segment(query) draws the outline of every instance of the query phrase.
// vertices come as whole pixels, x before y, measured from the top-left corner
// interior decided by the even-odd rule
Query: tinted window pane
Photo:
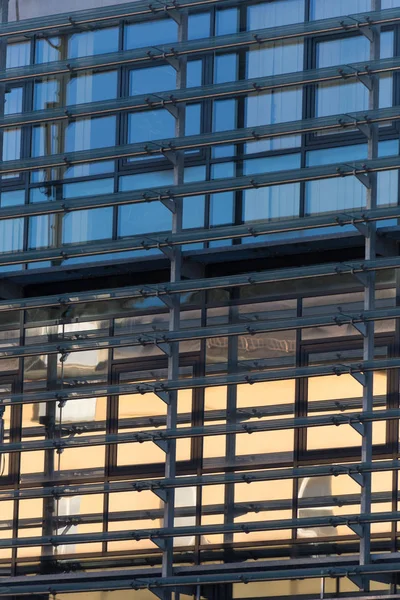
[[[371,0],[311,0],[310,19],[321,19],[335,16],[344,15],[371,10]],[[384,8],[383,4],[381,8]]]
[[[56,107],[60,102],[60,81],[53,79],[48,80],[34,83],[34,99],[33,104],[34,110],[42,110]]]
[[[32,156],[42,156],[46,155],[57,154],[61,152],[60,143],[61,145],[60,129],[59,125],[54,123],[46,123],[45,125],[32,127]]]
[[[63,198],[74,198],[84,196],[88,196],[106,194],[111,194],[114,190],[114,178],[108,178],[106,179],[94,180],[65,184],[63,187]]]
[[[188,24],[188,39],[199,39],[209,37],[210,33],[210,13],[202,13],[198,14],[189,15]]]
[[[144,47],[154,45],[164,44],[177,41],[178,29],[177,23],[171,19],[165,19],[163,20],[155,21],[151,22],[135,23],[127,26],[125,30],[125,48],[127,49]]]
[[[172,90],[176,88],[176,71],[172,66],[166,65],[156,67],[134,70],[130,72],[130,95],[151,94],[149,93]]]
[[[116,98],[117,94],[117,71],[110,71],[93,74],[85,74],[74,77],[67,83],[67,105],[71,105],[83,103],[87,103],[106,100]]]
[[[225,35],[237,32],[238,28],[238,12],[237,8],[231,8],[233,9],[217,10],[216,17],[216,36]]]
[[[125,191],[149,188],[155,188],[172,185],[174,181],[174,176],[173,171],[163,170],[165,171],[158,171],[146,173],[141,173],[133,175],[124,176],[120,178],[120,183],[119,187],[120,191]]]
[[[52,38],[47,38],[36,40],[35,49],[35,62],[38,64],[61,60],[62,56],[63,44],[63,39],[59,37],[50,37]]]
[[[135,113],[130,114],[128,118],[128,143],[148,141],[166,138],[174,137],[175,133],[175,119],[167,110],[161,109]]]
[[[7,45],[6,58],[6,68],[9,68],[23,66],[30,64],[30,42],[23,42],[21,43],[11,44]]]
[[[6,115],[9,114],[13,114],[22,112],[23,88],[13,88],[5,92],[5,107],[4,111]]]
[[[248,7],[248,29],[252,30],[264,28],[269,28],[281,25],[300,22],[304,21],[304,0],[273,0]]]
[[[238,60],[237,54],[226,54],[224,55],[215,55],[214,82],[217,83],[223,83],[237,80],[237,68]]]
[[[91,241],[110,238],[112,234],[113,209],[110,207],[79,211],[68,213],[63,220],[63,243],[74,243],[86,241]]]
[[[236,128],[236,102],[233,98],[229,100],[219,100],[214,102],[214,108],[213,131],[217,132],[220,131],[224,131],[234,129]]]
[[[15,206],[20,205],[25,203],[25,190],[17,190],[13,191],[7,192],[2,192],[0,198],[0,206],[3,207]]]
[[[137,234],[150,233],[158,231],[167,231],[171,229],[172,223],[172,213],[162,203],[156,202],[135,204],[120,207],[119,212],[119,221],[118,234],[120,237],[136,235]]]
[[[203,64],[202,60],[197,60],[195,61],[189,61],[187,64],[187,87],[198,87],[202,85],[202,72]]]
[[[2,157],[4,161],[19,159],[21,150],[21,128],[14,128],[12,129],[6,129],[3,133],[3,153]]]
[[[286,184],[251,190],[244,191],[243,210],[243,221],[248,222],[293,216],[299,215],[300,191],[300,184]]]
[[[201,105],[197,104],[187,106],[186,110],[186,114],[185,135],[189,136],[192,135],[198,135],[201,131]]]
[[[65,151],[69,152],[113,146],[115,145],[116,127],[116,119],[114,115],[109,117],[105,117],[90,119],[85,119],[78,121],[69,124],[66,130],[65,143]]]
[[[68,58],[76,58],[82,56],[91,56],[104,53],[115,52],[118,50],[118,42],[119,32],[118,28],[108,28],[88,32],[84,32],[73,34],[68,41]]]
[[[210,226],[219,226],[233,223],[234,217],[234,192],[223,192],[216,194],[212,194],[210,200]]]
[[[247,74],[249,78],[253,78],[274,75],[291,72],[300,71],[303,69],[303,43],[300,41],[295,43],[276,42],[267,44],[250,50],[247,54]]]
[[[18,251],[23,249],[23,237],[24,219],[19,219],[0,220],[0,252]]]
[[[29,249],[44,248],[53,245],[54,235],[55,220],[53,215],[41,215],[41,216],[29,218],[29,226],[28,243]]]

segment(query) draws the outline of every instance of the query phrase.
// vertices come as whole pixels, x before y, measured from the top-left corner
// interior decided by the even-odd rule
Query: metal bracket
[[[153,442],[162,450],[167,454],[169,450],[169,442],[168,440],[156,439],[152,439]]]
[[[166,544],[164,539],[159,538],[151,536],[150,536],[149,540],[161,549],[161,550],[165,550]]]
[[[372,43],[374,40],[374,32],[372,27],[370,26],[366,26],[368,27],[359,27],[358,30],[359,31]]]
[[[161,391],[157,390],[154,390],[154,392],[165,404],[169,405],[170,403],[170,401],[168,392]]]
[[[362,473],[357,473],[357,472],[355,473],[349,473],[349,476],[358,484],[363,488],[365,484],[364,477]]]
[[[360,81],[369,91],[373,91],[373,81],[371,75],[364,75],[357,72],[356,75],[356,79]]]
[[[163,156],[169,160],[171,162],[173,166],[177,166],[178,162],[177,152],[173,149],[164,149],[163,147],[162,152]]]
[[[364,436],[365,432],[365,428],[363,424],[364,423],[359,422],[351,421],[349,423],[352,428],[362,436]]]
[[[165,503],[167,502],[167,494],[166,490],[159,488],[151,488],[151,491],[157,496]]]
[[[174,104],[166,104],[162,106],[176,119],[178,119],[180,115],[180,111],[178,107]]]
[[[364,387],[366,387],[366,378],[364,373],[358,372],[354,372],[350,370],[349,372],[352,377],[359,383]]]
[[[351,322],[351,324],[363,337],[367,337],[367,328],[365,323],[359,322]]]
[[[170,357],[171,355],[171,345],[168,343],[160,342],[156,342],[156,344],[155,344],[166,356]]]
[[[367,139],[370,140],[372,136],[372,130],[371,126],[372,125],[359,123],[357,121],[356,126],[360,132],[364,134]]]
[[[371,189],[371,179],[369,174],[367,173],[359,173],[355,171],[354,170],[354,175],[367,189]]]
[[[347,578],[353,583],[361,590],[364,588],[364,583],[363,578],[359,575],[354,574],[349,574],[348,573]]]
[[[170,197],[171,198],[160,198],[162,197],[159,198],[160,202],[172,213],[175,214],[176,212],[176,204],[174,200]]]
[[[347,523],[347,525],[358,537],[363,538],[364,536],[364,529],[363,525],[358,524],[354,523]]]

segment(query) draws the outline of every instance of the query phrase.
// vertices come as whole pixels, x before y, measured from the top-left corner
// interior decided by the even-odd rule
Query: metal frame
[[[13,515],[0,521],[0,531],[11,533],[0,541],[0,548],[11,550],[10,559],[0,560],[0,597],[98,590],[150,590],[164,600],[188,594],[196,598],[232,600],[234,583],[321,578],[321,600],[326,598],[324,579],[337,579],[337,598],[347,598],[339,582],[348,579],[359,589],[354,598],[383,598],[369,590],[371,580],[390,585],[388,598],[397,598],[398,558],[399,385],[400,309],[398,233],[398,196],[378,207],[377,173],[400,170],[399,156],[378,157],[378,141],[398,138],[399,116],[396,104],[400,58],[380,59],[380,28],[394,28],[398,47],[400,8],[381,10],[381,0],[373,0],[372,12],[311,22],[309,1],[305,2],[305,23],[247,32],[247,0],[187,0],[156,3],[140,2],[0,26],[0,41],[29,36],[32,54],[36,35],[67,34],[117,23],[121,31],[118,53],[1,71],[0,84],[25,82],[24,113],[0,116],[0,129],[23,127],[22,160],[2,162],[0,174],[20,173],[19,178],[0,181],[0,191],[35,187],[29,173],[46,168],[50,185],[57,186],[56,201],[0,208],[0,220],[24,218],[24,250],[0,255],[2,269],[25,264],[18,277],[23,287],[7,289],[0,303],[0,347],[1,385],[7,385],[0,393],[0,462],[8,457],[8,471],[0,474],[0,502],[13,502]],[[117,240],[119,216],[114,212],[112,240],[62,246],[60,218],[70,211],[147,202],[161,202],[172,213],[172,231]],[[129,262],[129,279],[107,279],[106,266],[95,284],[77,278],[90,271],[89,262],[78,268],[72,288],[66,283],[51,296],[23,285],[28,279],[27,264],[52,261],[46,277],[69,259],[115,254],[130,250],[160,250],[160,272],[142,274]],[[113,101],[33,112],[33,78],[50,74],[66,76],[95,67],[101,69],[118,67],[119,98]],[[33,125],[107,114],[117,115],[117,146],[31,159],[29,148]],[[271,236],[304,231],[326,243],[332,228],[349,236],[348,251],[336,256],[335,242],[327,254],[258,265],[240,263],[240,240],[261,237],[259,247],[272,253]],[[366,208],[307,217],[305,182],[355,176],[366,189]],[[245,190],[295,182],[300,184],[299,217],[245,225],[242,218]],[[304,101],[303,120],[245,129],[245,98],[251,94],[301,87]],[[304,71],[246,81],[246,50],[257,45],[296,39],[305,41]],[[301,169],[244,176],[245,143],[301,135]],[[115,160],[114,194],[62,200],[62,179],[52,181],[52,170]],[[314,119],[312,95],[316,83],[359,80],[369,91],[368,111]],[[222,192],[235,193],[235,215],[231,226],[183,230],[183,201]],[[370,45],[369,61],[320,69],[313,69],[315,42],[347,35],[364,35]],[[127,23],[160,17],[176,20],[179,33],[177,44],[123,51],[122,32]],[[127,145],[127,112],[156,108],[168,110],[175,119],[175,137]],[[128,66],[169,63],[176,71],[176,90],[126,99]],[[329,281],[332,294],[347,293],[349,279],[364,294],[363,308],[306,314],[301,287]],[[295,379],[294,402],[240,407],[236,386]],[[308,401],[307,383],[312,377],[351,375],[362,391],[361,397]],[[239,437],[293,430],[295,440],[289,452],[236,456]],[[305,168],[308,150],[365,141],[369,152],[365,160]],[[119,193],[118,175],[152,170],[155,156],[174,173],[174,185]],[[345,425],[357,433],[360,444],[348,447],[308,450],[307,431]],[[235,502],[237,485],[291,480],[293,497],[274,500]],[[302,498],[299,493],[302,478],[349,477],[360,492]],[[55,247],[28,251],[28,218],[54,214],[59,216]],[[156,393],[166,411],[161,415],[119,419],[118,396],[127,394],[145,399]],[[293,351],[252,357],[240,354],[240,339],[260,340],[272,333],[290,335]],[[69,353],[107,351],[106,376],[90,372],[72,381],[66,366]],[[106,416],[99,421],[62,422],[66,402],[107,397]],[[230,263],[219,270],[192,260],[190,244],[209,243],[232,242]],[[165,463],[119,465],[116,450],[127,443],[156,445],[165,456]],[[103,447],[105,465],[76,471],[61,469],[61,453],[90,446]],[[160,509],[111,511],[111,494],[146,491],[158,496]],[[234,51],[238,56],[238,81],[214,85],[212,53]],[[103,512],[59,515],[59,500],[76,496],[103,495]],[[271,299],[296,298],[294,313],[276,317],[273,311],[242,318],[241,306]],[[213,133],[213,101],[236,98],[238,111],[234,130]],[[168,315],[168,321],[123,335],[117,333],[116,318],[155,315],[157,310]],[[188,13],[210,10],[212,35],[207,40],[188,40]],[[215,36],[216,7],[238,7],[240,33]],[[47,385],[24,384],[28,361],[46,356]],[[201,134],[185,137],[186,105],[202,102]],[[393,74],[395,103],[391,108],[379,109],[379,75]],[[305,338],[312,328],[350,326],[353,334],[325,341]],[[347,526],[335,539],[302,540],[299,529]],[[187,59],[203,58],[203,87],[187,88]],[[44,473],[25,473],[21,465],[27,451],[45,453]],[[227,388],[226,406],[210,410],[205,409],[205,392],[210,387]],[[390,275],[396,297],[390,306],[377,304],[380,277]],[[211,166],[234,159],[236,177],[211,180]],[[105,317],[107,330],[99,336],[67,327]],[[317,509],[348,506],[345,515],[299,517],[299,508]],[[43,499],[43,514],[21,519],[20,501]],[[111,542],[149,540],[155,547],[129,551],[112,551]],[[224,362],[209,363],[207,341],[224,339]],[[208,457],[203,449],[209,439],[224,435],[225,456]],[[185,167],[205,164],[207,181],[184,183]],[[34,426],[24,427],[24,410],[41,403],[45,416]],[[204,486],[224,486],[224,502],[203,503]],[[194,506],[176,506],[176,489],[194,487]],[[390,473],[392,491],[373,490],[372,474]],[[193,389],[192,412],[178,412],[178,392]],[[49,326],[46,342],[29,344],[29,328]],[[373,395],[374,374],[387,373],[387,394]],[[343,348],[348,354],[311,363],[310,355]],[[116,359],[116,349],[142,349],[145,358]],[[289,530],[279,539],[252,540],[252,533]],[[178,460],[177,441],[190,439],[190,459]],[[103,314],[96,306],[124,300],[127,308]],[[385,423],[384,443],[372,443],[372,426]],[[213,155],[213,150],[235,144],[235,157]],[[259,151],[254,157],[290,154],[290,149]],[[95,524],[97,531],[70,533],[70,527]],[[61,545],[78,544],[76,554],[57,554]],[[39,547],[42,555],[22,558],[19,550]],[[386,523],[391,533],[374,534],[372,524]],[[176,548],[174,538],[191,537],[195,543]],[[193,525],[175,527],[176,517],[191,517]],[[219,534],[223,542],[206,545],[203,536]],[[100,552],[86,552],[83,543],[100,542]],[[185,329],[183,314],[192,311],[195,324]],[[163,521],[140,529],[136,522],[149,519]],[[184,342],[198,342],[194,350],[182,350]],[[375,323],[390,325],[382,334],[375,330]],[[80,318],[77,308],[96,307]],[[0,281],[0,293],[7,286],[5,270]],[[210,204],[206,206],[204,223],[210,223]],[[219,517],[220,523],[208,524],[204,517]],[[237,541],[239,532],[249,534],[249,541]],[[128,157],[149,159],[142,163],[127,162]],[[4,431],[4,413],[10,414],[9,427]],[[261,563],[246,558],[275,558]],[[130,569],[141,562],[150,568]],[[217,322],[208,322],[214,308]],[[41,536],[28,529],[42,527]],[[110,524],[119,523],[122,529],[114,531]],[[283,282],[290,291],[281,294]]]

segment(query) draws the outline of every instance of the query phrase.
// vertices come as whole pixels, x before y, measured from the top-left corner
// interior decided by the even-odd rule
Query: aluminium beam
[[[400,68],[400,58],[394,57],[372,61],[340,65],[277,75],[261,77],[218,84],[210,84],[205,86],[177,89],[150,94],[140,95],[124,99],[114,99],[100,104],[101,108],[108,107],[113,111],[119,106],[124,110],[141,110],[174,107],[182,103],[197,103],[205,100],[238,97],[313,84],[332,82],[357,81],[361,77],[375,75],[396,73]],[[79,115],[79,111],[87,111],[89,105],[80,105],[76,108],[69,107],[66,114],[66,107],[62,107],[53,111],[51,120],[58,116],[73,118]],[[10,69],[6,74],[0,72],[0,83],[20,82],[30,78],[36,78],[36,74],[28,75],[16,74]],[[35,116],[39,123],[51,115],[47,110],[27,114],[28,123]],[[9,168],[14,162],[21,165],[20,170],[23,170],[24,159],[4,162],[5,168]],[[97,67],[110,68],[110,63],[106,61]],[[48,71],[44,76],[56,75],[58,73]],[[25,67],[19,67],[17,71],[24,71]],[[23,123],[24,116],[20,115],[20,122]],[[86,69],[96,68],[91,65]],[[69,73],[75,70],[68,69]]]
[[[227,533],[238,534],[242,533],[249,534],[258,532],[275,531],[290,529],[301,529],[321,527],[363,526],[367,524],[391,523],[400,521],[400,512],[389,511],[376,513],[305,517],[301,518],[263,520],[246,522],[213,524],[208,524],[197,526],[176,526],[146,529],[134,529],[103,532],[78,533],[55,535],[31,536],[4,539],[0,539],[0,549],[36,547],[56,547],[59,545],[78,544],[101,542],[132,541],[137,542],[141,540],[165,540],[181,537],[192,537],[198,535],[214,535]]]
[[[151,285],[147,284],[123,288],[115,288],[60,295],[18,299],[11,301],[0,301],[0,312],[12,311],[33,308],[41,308],[53,306],[67,307],[66,306],[92,302],[101,302],[122,299],[142,298],[170,296],[176,294],[189,293],[214,289],[221,289],[238,287],[291,280],[304,280],[327,276],[360,275],[373,271],[381,271],[400,268],[400,256],[382,258],[372,261],[350,261],[343,263],[329,263],[309,266],[280,269],[225,276],[195,280],[183,280],[179,283],[172,284],[168,282]]]
[[[72,575],[67,579],[52,576],[51,580],[39,575],[22,578],[5,578],[1,580],[0,596],[19,595],[29,595],[39,593],[49,593],[56,594],[70,592],[86,592],[90,591],[127,589],[132,590],[147,589],[151,591],[155,590],[173,589],[179,586],[214,585],[232,583],[245,583],[271,581],[305,579],[366,577],[371,579],[400,572],[400,563],[396,560],[386,563],[374,563],[361,566],[332,564],[327,566],[317,565],[313,567],[295,568],[288,568],[287,561],[282,561],[281,568],[274,570],[257,570],[244,572],[240,567],[234,570],[215,574],[209,573],[205,570],[191,575],[181,574],[166,578],[144,576],[139,572],[130,570],[119,572],[114,579],[108,578],[104,581],[103,573],[95,579],[83,578],[78,572]],[[252,564],[257,566],[257,561]]]
[[[339,476],[345,475],[350,477],[367,473],[394,471],[400,471],[400,460],[389,460],[387,461],[376,461],[369,463],[348,463],[331,465],[305,466],[292,468],[268,469],[253,471],[242,471],[196,476],[178,477],[174,479],[154,479],[115,481],[91,484],[50,485],[42,488],[21,485],[20,489],[0,489],[0,502],[19,499],[21,500],[53,497],[57,498],[98,494],[105,494],[127,492],[134,492],[166,490],[172,488],[207,486],[245,483],[250,485],[255,482],[278,481],[289,479],[298,479],[306,477]]]
[[[380,411],[364,411],[360,413],[339,413],[331,415],[321,415],[309,417],[289,418],[242,423],[238,422],[205,426],[160,429],[125,433],[90,435],[79,435],[72,437],[58,437],[54,439],[14,442],[0,444],[0,454],[20,453],[53,449],[59,452],[71,448],[80,448],[117,444],[153,442],[168,442],[173,440],[199,438],[224,435],[250,434],[271,431],[279,431],[303,428],[349,425],[354,426],[383,421],[400,419],[400,408]]]
[[[79,160],[109,158],[114,155],[120,158],[127,158],[162,155],[168,151],[190,150],[235,143],[243,143],[272,138],[281,136],[320,132],[328,132],[358,128],[376,123],[397,122],[400,118],[398,105],[376,110],[347,113],[272,124],[219,132],[203,133],[190,136],[168,138],[141,142],[100,149],[86,150],[41,158],[41,164],[47,165],[56,163],[65,166],[66,161],[71,165],[78,156]],[[29,112],[21,115],[8,115],[3,122],[0,115],[0,128],[32,123],[37,120],[37,116],[34,112],[34,121],[30,121]],[[105,111],[102,102],[89,105],[81,105],[80,109],[87,110],[79,116],[100,116],[110,113],[111,107],[115,109],[115,100]],[[45,122],[50,111],[45,110],[39,123]],[[127,103],[127,107],[120,110],[129,110]]]
[[[134,2],[122,5],[104,7],[27,19],[16,22],[11,21],[4,24],[0,27],[0,38],[10,38],[23,35],[42,34],[64,34],[89,25],[94,28],[106,27],[119,22],[122,18],[128,22],[140,21],[147,16],[162,15],[174,10],[190,10],[215,6],[218,1],[218,6],[234,6],[242,4],[243,0],[198,0],[182,0],[178,2],[162,5],[150,1],[144,2]],[[289,39],[343,32],[355,32],[373,25],[384,25],[398,21],[398,10],[392,8],[376,12],[372,11],[354,14],[337,18],[324,19],[281,26],[271,29],[270,41]]]
[[[59,213],[77,210],[158,201],[169,203],[173,200],[188,197],[193,197],[203,194],[211,194],[229,191],[242,191],[289,183],[298,183],[323,179],[359,176],[376,172],[395,170],[400,169],[400,156],[395,155],[372,160],[358,161],[350,163],[336,163],[313,167],[262,173],[257,173],[252,175],[203,181],[159,188],[148,187],[143,189],[97,196],[90,196],[59,201],[40,203],[0,209],[0,218],[9,218]],[[147,234],[126,239],[105,241],[105,247],[117,247],[131,242],[137,245],[139,237],[145,242],[151,237]],[[349,217],[348,211],[338,211],[334,216],[338,225],[344,224]],[[318,219],[332,219],[333,214],[314,217],[304,217],[304,224],[318,222]],[[159,240],[158,236],[162,235],[164,243],[170,239],[171,233],[155,234],[155,240]],[[80,247],[99,248],[100,243],[85,243]],[[63,252],[68,250],[78,252],[74,245],[63,246]],[[36,256],[35,252],[24,252],[25,262],[30,255]],[[365,211],[351,211],[352,214],[365,214]],[[9,253],[11,262],[6,264],[14,264],[12,257],[17,254]],[[282,224],[270,223],[271,227],[282,227]],[[58,249],[49,249],[42,252],[54,252]],[[252,225],[248,224],[248,233],[252,231]],[[188,236],[188,232],[181,232],[180,236]],[[216,231],[211,235],[219,235]],[[193,234],[200,235],[200,231]],[[316,219],[309,221],[305,219]],[[286,220],[281,223],[286,224]]]
[[[228,6],[232,4],[238,4],[243,0],[182,0],[178,2],[174,0],[159,2],[152,0],[141,0],[120,5],[98,7],[79,11],[71,11],[64,13],[8,22],[0,27],[0,37],[8,38],[13,36],[30,35],[34,33],[49,32],[69,33],[77,28],[91,26],[106,26],[116,21],[118,22],[122,19],[140,19],[157,15],[164,16],[179,11],[211,7],[217,5]]]
[[[337,313],[272,320],[263,320],[245,321],[238,324],[225,324],[200,328],[190,328],[172,331],[155,330],[117,337],[105,337],[75,340],[61,337],[55,342],[22,346],[5,346],[0,349],[0,360],[15,357],[39,356],[45,354],[63,354],[82,351],[166,344],[178,342],[245,335],[250,336],[265,333],[303,329],[308,328],[364,324],[373,321],[382,321],[400,318],[400,307],[397,306],[362,312]],[[81,331],[79,335],[85,335]],[[71,337],[75,336],[72,331]]]

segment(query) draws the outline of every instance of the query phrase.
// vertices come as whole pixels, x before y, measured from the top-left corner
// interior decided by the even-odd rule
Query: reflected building
[[[400,359],[399,196],[400,0],[0,0],[0,598],[119,600],[185,600],[399,598],[399,379]]]

